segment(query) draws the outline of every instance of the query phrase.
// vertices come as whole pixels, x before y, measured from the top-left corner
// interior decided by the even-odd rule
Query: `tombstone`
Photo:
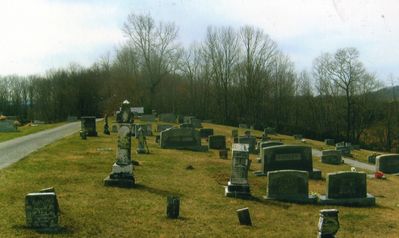
[[[119,110],[119,111],[116,112],[116,121],[119,123],[133,123],[134,114],[132,113],[136,112],[138,112],[143,108],[128,108],[126,107],[130,107],[130,102],[126,100],[122,103],[122,104]],[[136,109],[138,110],[135,110]]]
[[[107,135],[110,135],[109,127],[108,122],[108,116],[106,113],[105,115],[103,133]]]
[[[341,155],[345,156],[349,156],[351,153],[351,144],[349,143],[341,142],[336,144],[336,150],[337,150],[341,151]]]
[[[383,154],[385,155],[380,155],[376,157],[376,171],[380,171],[387,174],[399,173],[399,154]]]
[[[104,180],[104,186],[129,187],[133,187],[135,183],[133,172],[133,166],[131,158],[131,133],[132,129],[133,117],[132,113],[130,109],[130,104],[126,99],[122,104],[121,110],[117,115],[117,122],[119,123],[118,138],[116,157],[116,161],[113,165],[111,174],[106,178]]]
[[[327,175],[327,195],[320,195],[319,200],[319,204],[334,205],[361,206],[375,206],[375,197],[367,193],[367,186],[366,173],[362,172],[342,171],[341,172],[331,173]]]
[[[316,203],[318,198],[314,195],[309,195],[308,184],[308,171],[292,170],[277,170],[268,172],[267,177],[267,195],[263,198],[270,200],[276,200],[289,202],[304,203]]]
[[[321,161],[322,163],[338,165],[343,163],[342,157],[341,155],[341,151],[335,150],[323,150],[322,152]]]
[[[238,218],[241,226],[242,225],[252,226],[251,218],[250,215],[249,210],[246,206],[246,208],[239,209],[236,211],[237,213]]]
[[[335,144],[335,140],[333,139],[325,139],[324,142],[326,145],[334,146]]]
[[[259,156],[258,163],[261,163],[263,156],[264,158],[264,153],[263,149],[269,147],[279,145],[283,145],[283,143],[279,141],[267,141],[263,142],[259,142],[258,147],[259,152]]]
[[[57,198],[55,192],[41,192],[37,193],[28,193],[25,198],[25,203],[26,223],[29,228],[37,229],[42,230],[54,230],[58,229],[58,224],[59,210]]]
[[[228,184],[225,188],[225,196],[230,197],[247,198],[251,197],[249,184],[247,179],[248,177],[249,149],[247,144],[232,144],[232,173],[228,182]]]
[[[201,140],[199,132],[193,128],[171,128],[166,130],[165,130],[160,133],[160,147],[164,149],[186,149],[196,151],[202,151]]]
[[[213,128],[202,128],[198,131],[200,131],[200,134],[201,138],[208,138],[210,136],[214,135],[214,131]]]
[[[192,124],[194,128],[202,128],[202,121],[200,119],[196,118],[192,118],[191,120],[191,124]]]
[[[0,132],[17,132],[17,126],[15,124],[13,120],[9,120],[5,119],[7,120],[0,120]]]
[[[376,157],[382,154],[373,153],[373,154],[368,156],[368,163],[375,164],[376,162]]]
[[[131,112],[133,116],[138,115],[136,116],[144,114],[144,107],[131,107],[130,109],[130,113]]]
[[[223,150],[219,150],[219,157],[220,159],[224,159],[224,160],[228,159],[228,151],[225,149],[221,149]]]
[[[92,116],[83,116],[85,117],[81,117],[81,130],[87,132],[87,136],[97,136],[96,125],[96,117]]]
[[[320,210],[320,214],[318,226],[318,238],[334,238],[340,227],[338,217],[338,210],[336,209],[322,209],[324,210]]]
[[[249,129],[248,125],[243,123],[240,123],[239,126],[239,128],[248,129]]]
[[[192,124],[188,123],[183,123],[179,125],[179,128],[194,128],[194,126]]]
[[[172,125],[162,124],[158,124],[157,127],[157,132],[161,132],[161,131],[174,127]]]
[[[182,115],[177,115],[176,118],[177,123],[180,124],[184,123],[184,116]]]
[[[142,129],[145,136],[152,136],[152,124],[148,123],[146,124],[135,124],[133,128],[134,128],[134,133],[133,133],[136,139],[137,137],[138,139],[138,130],[141,128]]]
[[[143,121],[148,121],[152,122],[155,121],[156,117],[152,114],[143,114],[145,115],[141,115],[140,120]]]
[[[118,124],[113,122],[111,126],[111,132],[113,133],[117,133],[118,131]]]
[[[86,140],[87,138],[87,131],[85,130],[80,130],[79,134],[80,134],[81,139]]]
[[[160,142],[160,135],[156,135],[155,139],[155,143],[159,144]]]
[[[171,219],[177,219],[179,216],[180,201],[179,197],[173,196],[168,196],[167,199],[167,209],[166,214],[167,212],[167,217]]]
[[[232,137],[234,138],[238,137],[238,130],[236,129],[232,129]]]
[[[209,148],[212,149],[226,149],[226,137],[222,135],[213,135],[208,137]]]
[[[146,139],[146,138],[144,134],[144,131],[142,127],[140,127],[137,132],[137,137],[138,141],[137,148],[136,150],[138,154],[150,153],[149,152],[147,144]]]
[[[295,145],[278,145],[276,146],[271,146],[263,149],[263,157],[261,158],[262,162],[262,170],[255,172],[255,175],[260,176],[267,176],[268,171],[283,170],[297,170],[308,171],[310,179],[321,179],[321,171],[313,168],[312,152],[311,147],[307,146]]]
[[[238,139],[238,143],[243,144],[248,144],[249,146],[249,153],[253,154],[256,153],[256,137],[252,136],[239,136]]]
[[[192,116],[184,116],[183,119],[183,123],[186,123],[191,124],[191,119],[196,117]]]
[[[302,140],[303,138],[304,137],[300,134],[295,134],[294,137],[295,140]]]
[[[173,113],[163,113],[159,114],[159,121],[167,122],[172,123],[176,123],[176,115]]]

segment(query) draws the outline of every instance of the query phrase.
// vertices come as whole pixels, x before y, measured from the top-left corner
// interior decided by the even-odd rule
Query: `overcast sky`
[[[360,51],[361,60],[369,70],[376,73],[378,77],[389,85],[387,78],[390,73],[399,78],[399,3],[394,0],[360,0],[332,0],[328,1],[318,0],[201,0],[145,0],[107,1],[92,0],[88,1],[66,0],[1,0],[0,5],[0,75],[17,74],[21,75],[43,73],[52,68],[68,66],[71,62],[89,66],[100,57],[115,50],[124,40],[121,28],[129,13],[150,14],[156,21],[175,22],[179,29],[179,41],[186,46],[195,41],[200,41],[204,38],[207,26],[231,26],[237,29],[241,26],[249,24],[264,30],[294,62],[297,70],[311,69],[313,59],[323,52],[335,52],[336,48],[355,47]]]

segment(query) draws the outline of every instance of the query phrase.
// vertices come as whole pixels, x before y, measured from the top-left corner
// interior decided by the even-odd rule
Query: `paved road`
[[[4,168],[14,163],[28,155],[33,152],[55,141],[65,137],[74,133],[80,130],[80,121],[78,122],[74,122],[54,128],[43,131],[18,138],[0,143],[0,169]]]
[[[354,167],[359,168],[366,170],[368,170],[374,172],[375,170],[375,165],[371,165],[366,163],[364,163],[345,157],[343,157],[344,163]],[[314,149],[312,149],[312,154],[315,156],[321,157],[322,154],[320,150]]]

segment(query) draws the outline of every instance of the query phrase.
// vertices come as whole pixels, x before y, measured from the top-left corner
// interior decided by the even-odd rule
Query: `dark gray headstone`
[[[198,131],[200,131],[200,134],[201,138],[208,138],[208,136],[214,135],[214,131],[213,128],[202,128]]]
[[[225,149],[226,147],[226,137],[222,135],[213,135],[208,137],[209,149]]]
[[[248,181],[249,153],[247,144],[232,144],[232,173],[230,177],[228,184],[225,188],[225,196],[230,197],[237,197],[246,198],[250,197],[250,189]]]
[[[335,144],[335,139],[325,139],[324,141],[326,145],[334,146]]]
[[[264,151],[263,149],[268,147],[280,145],[283,145],[283,143],[279,141],[265,141],[263,142],[259,142],[259,147],[258,145],[259,153],[259,158],[258,162],[262,162],[261,161],[264,156]]]
[[[161,148],[166,149],[187,149],[197,151],[202,151],[201,140],[199,132],[193,128],[172,128],[165,130],[160,133],[160,144]]]
[[[318,226],[318,238],[334,238],[339,229],[338,210],[336,209],[322,209],[324,210],[320,210],[320,216]]]
[[[302,140],[303,138],[304,137],[300,134],[295,134],[294,137],[295,140]]]
[[[243,209],[239,209],[236,211],[237,213],[238,218],[241,226],[242,225],[252,226],[252,223],[250,215],[249,210],[248,208],[241,208]]]
[[[88,137],[89,136],[97,136],[96,125],[96,117],[92,116],[83,116],[85,117],[81,117],[81,129],[82,131],[86,131]]]
[[[372,155],[368,156],[368,163],[375,164],[376,162],[376,157],[380,155],[381,154],[373,153]]]
[[[14,121],[10,120],[0,120],[0,132],[15,132],[17,131],[17,127],[15,126]]]
[[[143,121],[148,121],[152,122],[156,120],[156,116],[152,114],[143,114],[145,115],[141,115],[140,120]]]
[[[335,150],[324,150],[322,151],[321,162],[324,163],[329,164],[333,164],[338,165],[343,163],[342,157],[341,155],[341,151]]]
[[[59,213],[57,197],[54,192],[43,192],[41,193],[30,193],[26,195],[25,200],[26,223],[28,227],[36,229],[52,230],[58,228],[58,219]]]
[[[232,136],[233,138],[238,137],[238,130],[236,129],[232,129]]]
[[[228,151],[225,149],[221,149],[223,150],[219,150],[219,158],[222,159],[226,159],[224,160],[228,159]]]
[[[380,155],[376,157],[376,171],[380,171],[384,173],[390,174],[395,173],[399,173],[399,154],[387,154],[383,155]]]
[[[159,114],[159,121],[167,122],[172,123],[176,123],[176,115],[173,113],[163,113]]]
[[[285,201],[303,203],[317,203],[317,197],[313,195],[309,195],[308,188],[308,172],[304,171],[294,170],[279,170],[268,172],[267,195],[265,198],[269,199]]]
[[[179,217],[180,199],[179,197],[173,196],[168,196],[167,199],[167,217],[173,219],[175,219]]]
[[[326,196],[320,195],[320,204],[328,204],[360,206],[370,206],[375,205],[375,198],[371,195],[367,193],[367,186],[366,173],[362,172],[341,171],[343,172],[331,173],[327,174],[327,192]]]

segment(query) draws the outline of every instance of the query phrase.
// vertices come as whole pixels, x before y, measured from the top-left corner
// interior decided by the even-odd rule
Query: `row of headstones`
[[[186,124],[190,124],[195,128],[202,128],[202,124],[201,126],[202,121],[199,119],[193,116],[177,116],[173,113],[161,113],[163,114],[159,114],[158,119],[159,117],[159,121],[171,123],[177,123],[182,124],[180,123]],[[156,115],[154,114],[145,114],[138,117],[143,121],[152,121],[150,122],[156,121]]]
[[[260,176],[268,175],[268,183],[266,199],[273,199],[293,202],[306,203],[311,203],[349,205],[362,205],[367,206],[375,204],[375,198],[367,192],[366,174],[361,172],[343,172],[331,173],[327,175],[327,195],[318,197],[314,195],[309,195],[308,188],[308,178],[321,179],[321,174],[319,170],[313,170],[312,163],[311,148],[306,146],[284,145],[277,145],[268,147],[263,149],[263,170],[255,173]],[[233,144],[232,153],[232,173],[229,182],[225,189],[225,196],[232,197],[251,197],[248,181],[249,153],[247,144]]]

